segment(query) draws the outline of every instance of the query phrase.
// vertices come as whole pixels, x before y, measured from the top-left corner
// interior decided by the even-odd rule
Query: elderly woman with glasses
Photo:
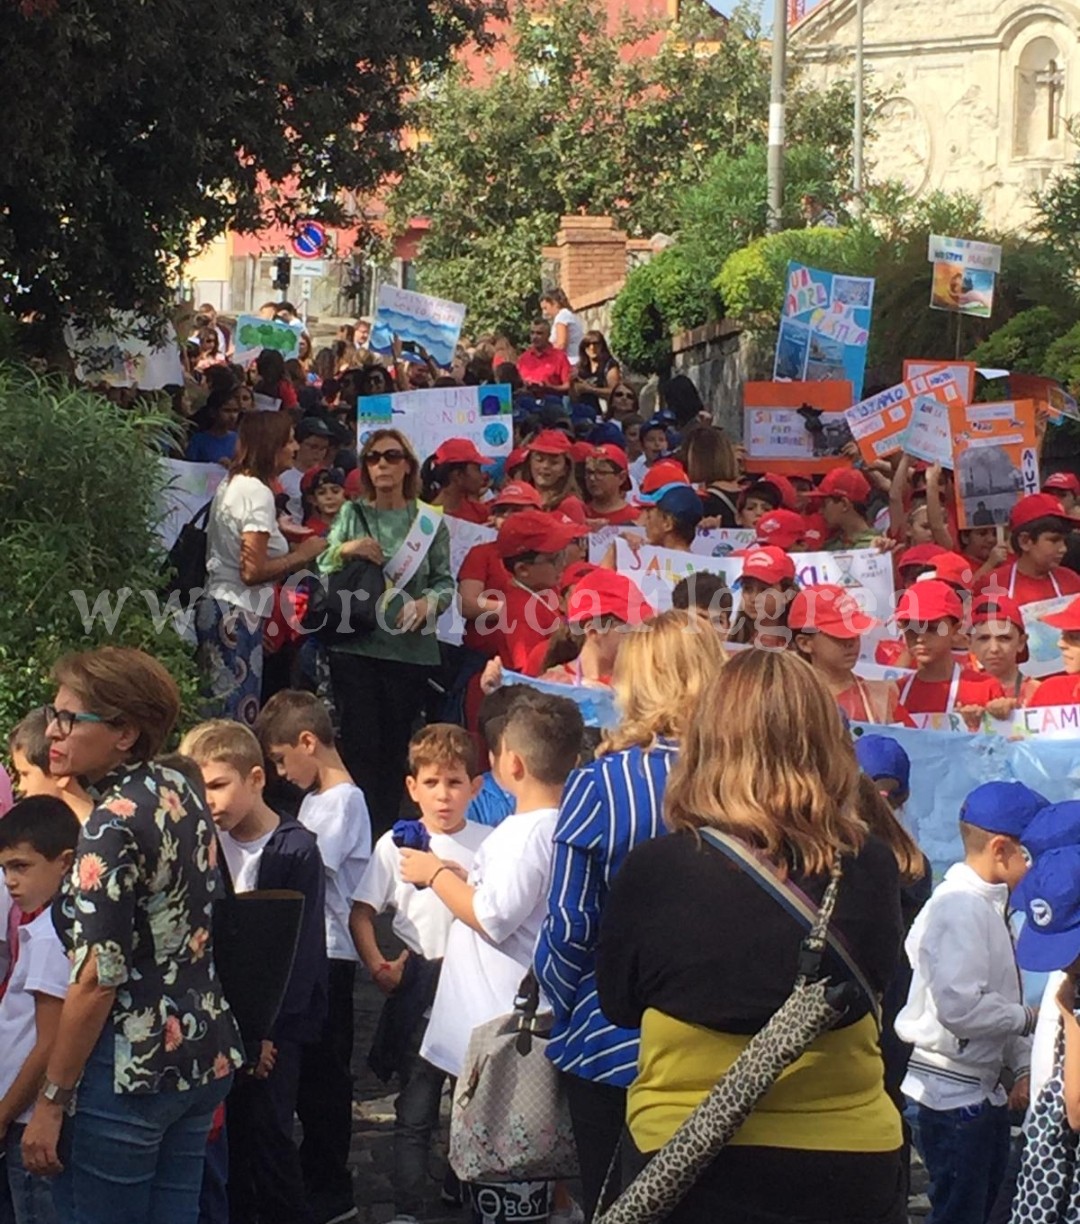
[[[403,794],[408,742],[425,698],[428,681],[440,660],[434,624],[453,599],[455,588],[450,566],[449,534],[440,514],[420,501],[420,464],[407,438],[395,429],[377,429],[366,439],[359,457],[360,497],[343,505],[335,521],[319,567],[331,574],[359,557],[383,568],[388,588],[377,608],[377,626],[368,633],[340,636],[330,647],[330,670],[341,729],[342,755],[357,785],[364,791],[376,836],[389,829],[397,819]]]
[[[576,402],[586,404],[599,411],[608,403],[611,392],[621,383],[621,370],[619,364],[612,355],[604,336],[599,330],[589,330],[584,335],[580,344],[578,364],[571,382],[571,395]]]
[[[206,805],[180,772],[155,762],[180,712],[178,686],[158,661],[132,648],[107,647],[65,657],[54,667],[55,698],[45,712],[50,765],[55,774],[87,778],[97,803],[81,831],[69,888],[54,907],[54,921],[72,959],[72,978],[22,1149],[25,1168],[36,1176],[60,1176],[54,1192],[60,1219],[88,1224],[176,1224],[197,1219],[206,1143],[214,1112],[229,1090],[234,1069],[242,1063],[241,1039],[215,970],[212,907],[225,896],[216,866],[216,837]],[[59,1141],[65,1113],[70,1115],[62,1148]]]

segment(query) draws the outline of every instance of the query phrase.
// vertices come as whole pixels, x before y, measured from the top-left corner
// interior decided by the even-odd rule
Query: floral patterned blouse
[[[99,983],[117,991],[110,1018],[115,1046],[114,1090],[119,1094],[191,1089],[227,1075],[243,1062],[241,1038],[215,972],[211,933],[211,906],[225,894],[217,866],[217,841],[206,809],[181,773],[151,762],[123,766],[100,782],[98,803],[80,834],[70,884],[57,903],[54,922],[73,959],[72,982],[77,979],[91,951],[96,952]]]

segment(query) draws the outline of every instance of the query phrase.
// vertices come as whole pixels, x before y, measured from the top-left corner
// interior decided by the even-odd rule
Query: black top
[[[575,371],[575,376],[580,380],[594,387],[603,388],[607,386],[607,377],[610,370],[619,368],[618,362],[613,358],[609,357],[603,361],[598,369],[592,370],[589,361],[579,363]],[[580,393],[577,398],[577,402],[588,405],[599,410],[602,406],[600,397],[587,393]]]
[[[703,501],[704,517],[709,518],[715,518],[719,520],[719,525],[724,528],[736,528],[738,524],[737,509],[736,503],[738,495],[734,492],[709,486],[703,494]]]
[[[804,929],[752,876],[692,833],[680,832],[645,843],[632,851],[613,883],[602,918],[597,957],[597,981],[601,1008],[612,1023],[627,1028],[639,1028],[644,1010],[652,1008],[681,1021],[732,1034],[757,1033],[787,998],[794,983]],[[895,972],[903,935],[898,870],[894,855],[882,841],[869,839],[858,857],[845,860],[832,927],[877,994],[882,994]],[[828,876],[806,877],[793,872],[792,879],[815,904],[821,902]],[[824,972],[835,981],[849,977],[838,958],[827,952]],[[860,1003],[847,1011],[842,1024],[849,1025],[865,1015],[870,1005]]]

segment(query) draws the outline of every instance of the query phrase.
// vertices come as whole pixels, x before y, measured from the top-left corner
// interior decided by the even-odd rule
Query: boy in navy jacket
[[[217,829],[222,859],[236,893],[276,889],[296,890],[304,897],[303,913],[294,962],[278,1017],[262,1045],[255,1065],[238,1075],[226,1107],[229,1162],[228,1191],[230,1224],[304,1224],[309,1215],[298,1153],[292,1135],[303,1047],[319,1040],[327,1013],[328,973],[324,917],[325,871],[314,835],[294,820],[282,819],[262,799],[266,777],[260,745],[248,727],[232,721],[218,720],[200,725],[186,736],[180,751],[194,760],[201,770],[208,806]]]

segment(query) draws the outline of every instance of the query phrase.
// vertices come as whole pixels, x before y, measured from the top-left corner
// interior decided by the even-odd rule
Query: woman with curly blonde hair
[[[835,871],[841,876],[831,929],[875,998],[856,988],[838,1025],[818,1038],[779,1078],[667,1220],[675,1224],[703,1224],[724,1218],[754,1224],[783,1220],[798,1224],[902,1224],[906,1217],[900,1116],[885,1091],[877,1015],[881,995],[895,972],[902,934],[897,860],[890,848],[870,835],[859,814],[857,759],[834,700],[813,669],[789,652],[750,651],[737,655],[703,689],[690,716],[664,800],[669,836],[651,840],[631,853],[607,896],[597,951],[597,982],[602,1010],[614,1025],[642,1027],[637,1072],[627,1097],[628,1140],[622,1151],[622,1180],[630,1180],[662,1148],[789,996],[797,975],[805,929],[754,874],[723,852],[703,831],[725,834],[758,858],[763,868],[802,892],[816,910]],[[823,972],[834,981],[853,979],[844,962],[828,949]]]
[[[536,954],[536,971],[555,1010],[555,1023],[547,1054],[564,1073],[579,1152],[586,1218],[592,1215],[625,1119],[625,1091],[636,1069],[637,1033],[614,1027],[601,1012],[596,991],[594,960],[598,924],[612,878],[634,846],[661,833],[664,790],[695,698],[727,663],[722,639],[705,615],[693,610],[666,612],[625,633],[615,664],[612,683],[622,721],[601,743],[597,760],[572,775],[566,787],[555,833],[555,856],[548,912]]]

